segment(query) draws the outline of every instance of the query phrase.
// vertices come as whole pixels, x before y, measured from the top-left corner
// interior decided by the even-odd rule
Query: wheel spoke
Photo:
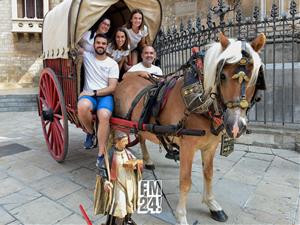
[[[54,114],[54,117],[59,119],[63,119],[63,115],[58,114]]]
[[[64,131],[64,129],[61,123],[59,122],[61,121],[56,118],[55,119],[56,125],[60,132],[61,133],[65,132]]]
[[[59,107],[60,109],[60,103],[61,102],[57,101],[55,106],[53,110],[53,113],[57,114],[58,112]]]
[[[51,122],[49,121],[45,121],[43,125],[43,126],[46,130],[47,125]]]
[[[62,134],[64,133],[59,132],[58,124],[56,123],[55,124],[56,141],[56,155],[59,156],[61,155],[63,146],[63,139]]]

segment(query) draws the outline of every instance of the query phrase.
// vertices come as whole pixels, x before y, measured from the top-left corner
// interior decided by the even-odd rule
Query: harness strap
[[[152,85],[147,86],[141,91],[140,91],[133,101],[129,110],[126,115],[125,119],[127,120],[131,120],[132,114],[133,111],[135,107],[142,97],[147,93],[153,88],[157,86],[156,84],[152,84]]]
[[[154,89],[155,89],[154,93],[152,93],[150,94],[145,106],[144,107],[139,120],[138,125],[138,129],[142,130],[143,124],[143,123],[147,123],[151,115],[151,110],[156,102],[156,99],[159,92],[162,87],[163,87],[164,83],[165,82],[162,82],[158,84],[158,86],[155,85]]]

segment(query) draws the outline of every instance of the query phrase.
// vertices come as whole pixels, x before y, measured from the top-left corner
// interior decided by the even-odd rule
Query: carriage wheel
[[[45,68],[41,73],[39,84],[38,102],[39,114],[41,119],[44,136],[50,153],[53,158],[58,162],[63,162],[67,154],[68,148],[68,123],[65,103],[60,84],[53,70],[49,68]]]

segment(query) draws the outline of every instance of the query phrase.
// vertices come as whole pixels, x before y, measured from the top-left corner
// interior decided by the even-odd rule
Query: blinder
[[[265,74],[265,68],[264,64],[260,67],[259,71],[256,84],[256,89],[259,90],[266,90]]]

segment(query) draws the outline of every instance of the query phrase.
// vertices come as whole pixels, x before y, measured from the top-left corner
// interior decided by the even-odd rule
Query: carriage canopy
[[[153,42],[160,27],[162,16],[161,5],[159,0],[149,0],[145,1],[135,0],[65,0],[55,7],[45,16],[43,26],[43,55],[45,59],[64,58],[68,58],[68,52],[75,47],[85,32],[89,30],[97,21],[101,16],[106,15],[111,19],[113,28],[116,28],[125,24],[130,16],[130,11],[133,9],[138,8],[142,10],[144,14],[144,20],[149,32],[150,42]]]

